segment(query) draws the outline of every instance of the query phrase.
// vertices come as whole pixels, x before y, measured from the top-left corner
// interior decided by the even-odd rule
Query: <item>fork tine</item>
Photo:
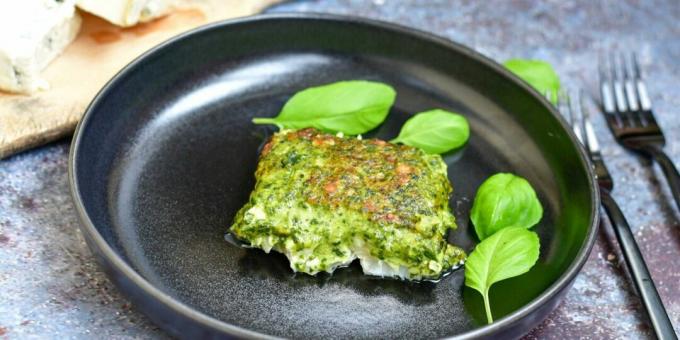
[[[570,123],[575,134],[581,143],[585,146],[586,144],[581,128],[580,123],[580,115],[581,117],[580,108],[580,102],[579,98],[581,93],[577,92],[575,100],[571,100],[568,96],[567,106],[568,104],[569,119]]]
[[[559,89],[556,95],[557,98],[556,105],[558,107],[558,111],[564,116],[564,114],[563,110],[560,109],[563,105],[565,98],[563,98],[564,96],[564,91],[563,89]]]
[[[582,121],[584,133],[584,137],[586,144],[587,149],[591,154],[600,152],[600,148],[599,143],[595,134],[594,129],[590,120],[590,114],[585,105],[584,96],[580,94],[579,99],[579,107],[581,111],[582,117]]]
[[[611,85],[611,78],[607,68],[606,58],[600,53],[599,58],[598,66],[600,82],[601,97],[604,110],[607,113],[614,113],[615,109],[612,90]]]
[[[635,80],[640,80],[642,79],[642,75],[640,67],[638,61],[636,52],[633,51],[631,54],[632,62],[633,76]]]
[[[643,111],[649,111],[653,108],[647,92],[646,86],[642,79],[642,75],[640,67],[638,61],[637,56],[635,52],[632,52],[633,76],[638,97],[639,97],[640,107]]]
[[[599,57],[599,64],[598,64],[600,80],[600,89],[602,105],[605,115],[613,118],[613,123],[617,126],[621,126],[621,119],[617,113],[614,98],[614,90],[611,64],[605,54],[600,54]]]
[[[637,112],[639,109],[638,103],[638,99],[636,93],[634,84],[633,75],[634,71],[630,69],[635,67],[632,66],[632,55],[629,59],[622,56],[622,62],[624,81],[624,86],[626,97],[631,112]]]
[[[565,91],[566,90],[560,89],[557,94],[557,107],[559,112],[567,121],[571,121],[571,116],[569,111],[568,113],[568,105],[567,107],[568,100],[568,96]]]
[[[614,95],[617,109],[619,113],[623,113],[628,111],[628,107],[625,96],[624,92],[623,79],[623,75],[622,64],[624,63],[617,60],[617,56],[614,52],[611,55],[611,63],[613,78]]]
[[[572,102],[568,92],[564,90],[560,90],[558,93],[557,108],[560,113],[568,122],[571,126],[575,134],[580,142],[583,143],[581,131],[575,123],[574,111],[574,106]]]

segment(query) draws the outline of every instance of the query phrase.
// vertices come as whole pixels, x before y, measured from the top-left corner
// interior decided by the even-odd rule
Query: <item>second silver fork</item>
[[[627,265],[656,334],[659,339],[677,339],[673,326],[657,291],[651,276],[629,225],[622,211],[611,195],[614,184],[600,152],[599,144],[594,130],[590,121],[589,115],[583,104],[583,96],[579,93],[573,102],[566,93],[562,92],[558,97],[558,108],[561,114],[568,119],[575,133],[585,148],[591,160],[600,190],[601,202],[610,220]]]
[[[602,105],[606,120],[616,139],[620,144],[629,149],[653,158],[660,166],[667,180],[671,192],[680,211],[680,175],[672,160],[663,150],[665,143],[664,135],[652,112],[652,106],[636,55],[632,53],[628,59],[623,55],[618,56],[614,54],[609,58],[600,58],[600,86]]]

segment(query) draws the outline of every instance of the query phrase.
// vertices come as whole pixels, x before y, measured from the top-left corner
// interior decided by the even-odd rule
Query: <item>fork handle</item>
[[[676,335],[672,324],[663,305],[642,255],[628,223],[623,213],[608,191],[601,189],[601,201],[609,217],[625,259],[627,265],[633,279],[636,287],[640,294],[644,306],[649,316],[657,337],[662,340],[671,339],[678,339]]]
[[[643,148],[649,155],[653,157],[660,166],[666,178],[679,211],[680,211],[680,175],[673,162],[663,150],[660,146],[654,145],[650,145]]]

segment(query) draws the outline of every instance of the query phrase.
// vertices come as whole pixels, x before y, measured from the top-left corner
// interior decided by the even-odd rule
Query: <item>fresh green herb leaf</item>
[[[459,147],[466,143],[469,137],[469,126],[467,120],[461,115],[443,110],[439,109],[435,109],[417,114],[410,118],[402,127],[398,137],[390,141],[393,143],[401,143],[420,148],[425,151],[432,154],[440,154]]]
[[[321,86],[308,88],[297,93],[287,101],[279,115],[274,118],[254,118],[253,123],[258,124],[274,124],[282,128],[298,129],[308,127],[313,127],[328,132],[342,132],[346,134],[353,135],[364,133],[373,129],[384,121],[396,97],[396,91],[388,85],[382,83],[366,81],[342,81]]]
[[[540,249],[539,238],[534,232],[521,228],[504,228],[479,243],[467,259],[465,267],[465,284],[482,294],[488,323],[493,322],[489,299],[489,290],[494,283],[526,273],[537,261]]]
[[[543,213],[543,209],[532,186],[524,178],[508,173],[499,173],[488,178],[479,188],[474,200],[470,218],[474,225],[475,230],[480,240],[487,238],[500,230],[509,227],[530,228],[539,222]]]
[[[548,63],[543,61],[537,60],[512,59],[505,61],[504,66],[527,82],[536,89],[543,95],[550,93],[552,103],[556,103],[557,99],[557,94],[560,88],[560,81],[558,76],[552,66]]]

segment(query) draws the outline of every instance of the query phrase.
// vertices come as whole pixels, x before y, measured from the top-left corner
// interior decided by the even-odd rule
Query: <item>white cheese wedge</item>
[[[167,14],[176,6],[176,0],[77,0],[77,6],[81,9],[100,17],[116,25],[124,27],[132,26],[141,22],[145,22]]]
[[[81,23],[81,18],[75,10],[75,0],[20,0],[16,1],[4,0],[0,2],[0,90],[19,93],[30,93],[49,87],[48,82],[41,78],[41,71],[73,41],[79,30]]]

